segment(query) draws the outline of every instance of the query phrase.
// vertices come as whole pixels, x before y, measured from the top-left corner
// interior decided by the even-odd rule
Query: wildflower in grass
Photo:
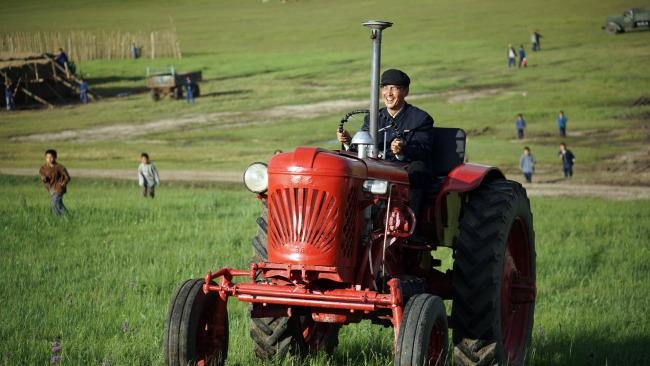
[[[110,366],[110,360],[109,358],[105,358],[102,363],[101,366]]]
[[[53,364],[58,364],[61,360],[61,356],[57,355],[53,355],[55,356],[52,356],[50,363]]]
[[[539,338],[543,338],[544,334],[544,330],[541,324],[538,326],[538,330],[537,334]]]
[[[122,328],[123,333],[127,333],[129,330],[129,325],[127,321],[125,321],[122,325],[121,330]]]
[[[52,347],[51,351],[54,353],[59,353],[61,351],[61,347],[59,346],[56,346]]]

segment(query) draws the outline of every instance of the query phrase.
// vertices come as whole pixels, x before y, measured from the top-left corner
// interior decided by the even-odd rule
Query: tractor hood
[[[367,179],[385,179],[398,184],[408,184],[408,178],[405,170],[401,166],[372,159],[362,160],[353,155],[309,147],[301,147],[292,152],[275,155],[268,164],[268,263],[328,267],[332,275],[328,278],[336,281],[347,282],[352,281],[360,239],[364,206],[369,204],[368,193],[363,191],[363,182]]]

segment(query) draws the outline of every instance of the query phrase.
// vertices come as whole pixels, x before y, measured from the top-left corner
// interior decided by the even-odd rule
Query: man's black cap
[[[410,84],[410,79],[408,75],[401,70],[393,69],[389,69],[384,71],[381,77],[381,86],[388,85],[395,85],[408,87]]]

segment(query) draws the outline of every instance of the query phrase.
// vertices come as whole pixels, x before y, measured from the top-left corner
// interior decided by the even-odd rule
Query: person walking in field
[[[143,152],[141,155],[141,163],[138,168],[138,174],[139,184],[142,189],[142,196],[146,198],[148,196],[153,199],[155,195],[155,189],[160,183],[159,175],[156,168],[151,162],[147,153]]]
[[[67,185],[71,179],[65,167],[57,162],[57,154],[56,150],[50,149],[45,152],[45,164],[40,168],[39,173],[40,178],[51,197],[52,212],[56,216],[62,216],[67,211],[63,202],[63,196],[66,192]]]
[[[537,51],[541,51],[541,40],[542,36],[538,31],[534,31],[531,35],[532,50],[536,52]]]
[[[523,139],[524,137],[524,131],[526,127],[526,122],[523,117],[523,114],[519,113],[516,120],[515,125],[516,123],[517,137],[519,139]]]
[[[568,120],[564,112],[560,111],[556,121],[558,126],[559,132],[560,137],[565,137],[566,135],[566,129]]]
[[[558,153],[558,157],[562,162],[564,177],[567,178],[572,177],[573,173],[573,166],[575,162],[575,156],[572,151],[567,149],[566,145],[563,141],[560,145],[560,149]]]
[[[88,102],[88,95],[89,87],[88,83],[85,79],[81,78],[80,81],[80,99],[83,104],[87,104]]]
[[[189,75],[186,78],[186,83],[185,88],[187,103],[190,104],[194,104],[194,83]]]
[[[518,66],[520,69],[523,65],[523,67],[527,67],[527,62],[526,53],[523,45],[520,45],[519,52],[518,50],[519,56],[519,61]]]
[[[516,54],[515,49],[511,46],[513,45],[509,45],[507,54],[508,56],[508,68],[511,68],[515,66],[516,64]]]
[[[8,81],[5,85],[5,88],[4,93],[6,104],[6,110],[9,111],[13,110],[15,108],[14,99],[15,92],[12,90],[11,85]]]
[[[523,151],[523,155],[520,158],[520,168],[522,172],[527,183],[532,183],[532,176],[534,172],[536,162],[528,146],[526,146]]]

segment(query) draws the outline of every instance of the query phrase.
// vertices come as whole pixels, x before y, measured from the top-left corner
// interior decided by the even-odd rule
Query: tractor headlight
[[[388,182],[385,180],[365,180],[363,183],[363,190],[374,194],[386,194],[388,190]]]
[[[252,164],[245,170],[243,178],[245,186],[252,192],[257,193],[264,193],[268,188],[268,168],[266,164],[259,162],[257,162]]]

